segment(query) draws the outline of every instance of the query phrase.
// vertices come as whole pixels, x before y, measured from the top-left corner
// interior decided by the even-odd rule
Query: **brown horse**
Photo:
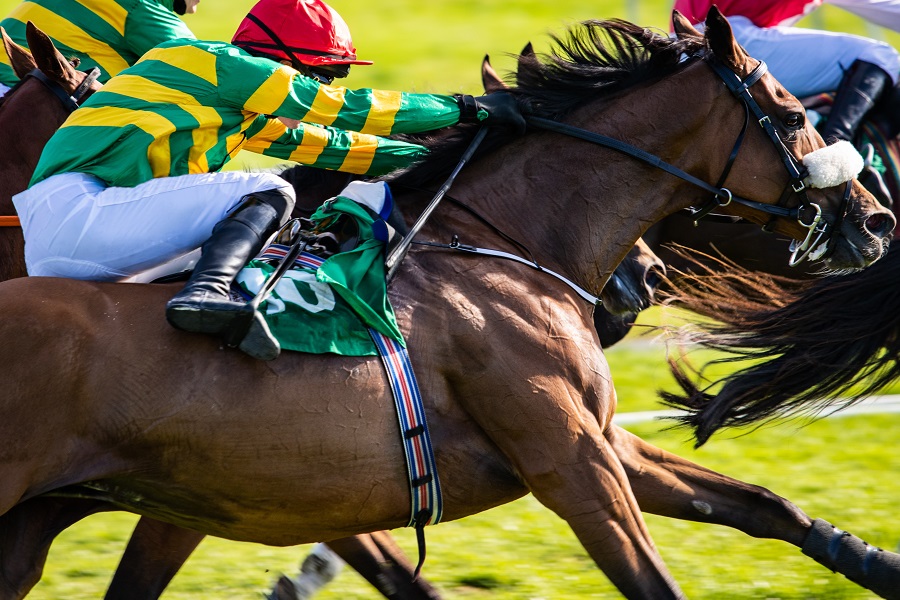
[[[15,215],[10,197],[25,188],[44,143],[69,114],[71,107],[62,104],[51,86],[55,84],[66,98],[80,88],[85,74],[62,68],[66,61],[52,48],[51,41],[32,25],[28,30],[30,42],[44,71],[51,74],[50,81],[38,86],[36,78],[9,93],[6,109],[0,109],[0,130],[19,143],[1,148],[5,176],[0,182],[0,210],[7,216]],[[135,598],[138,590],[147,598],[156,598],[204,536],[198,533],[144,517],[140,520],[109,588],[107,598]],[[328,544],[336,553],[388,597],[419,598],[437,598],[437,593],[424,578],[413,579],[413,566],[387,532],[334,540]],[[611,344],[624,336],[635,315],[649,303],[663,265],[640,240],[610,279],[602,295],[607,311],[600,311],[594,320],[600,325],[600,343]],[[346,184],[347,176],[338,173],[295,167],[279,173],[294,185],[298,195],[297,214],[310,214],[321,199],[334,195]],[[54,532],[94,512],[115,509],[112,505],[96,500],[70,499],[45,501],[41,511],[48,548]],[[0,264],[6,279],[26,275],[20,230],[13,219],[7,219],[2,230],[12,249]],[[5,38],[6,50],[19,76],[27,80],[39,66],[31,53]],[[27,135],[20,130],[31,115],[38,119]],[[42,561],[30,565],[35,577],[39,576]],[[99,85],[94,84],[80,100],[86,99]]]
[[[51,419],[4,460],[3,511],[51,492],[88,490],[127,509],[224,537],[290,545],[398,526],[404,522],[405,483],[397,451],[387,443],[396,427],[383,375],[376,360],[290,355],[265,366],[217,349],[214,340],[168,331],[157,316],[170,290],[163,287],[108,285],[58,280],[22,279],[0,285],[3,333],[23,342],[14,352],[2,352],[16,383],[0,397],[6,438],[18,440],[35,412]],[[599,566],[628,597],[676,597],[680,594],[652,545],[636,506],[635,493],[649,509],[675,515],[690,506],[659,482],[683,477],[715,496],[721,481],[685,466],[680,473],[667,465],[686,465],[610,425],[615,403],[606,366],[590,324],[590,307],[554,279],[523,266],[419,249],[411,254],[390,292],[423,380],[445,491],[445,517],[458,518],[531,492],[569,522]],[[552,133],[533,133],[480,158],[458,180],[455,195],[539,251],[541,263],[595,293],[643,230],[652,222],[698,201],[694,187],[628,158]],[[720,132],[739,129],[745,114],[702,60],[678,61],[684,51],[693,55],[704,46],[692,35],[673,42],[621,24],[586,24],[553,64],[534,61],[524,73],[531,83],[514,90],[536,113],[627,139],[709,181],[715,177],[732,147]],[[854,182],[846,215],[830,240],[833,267],[860,267],[879,257],[893,219]],[[773,205],[790,179],[768,136],[751,128],[728,180],[736,198],[749,196]],[[798,104],[767,75],[756,84],[754,96],[796,159],[823,146],[821,139],[798,119]],[[779,522],[759,520],[743,528],[800,545],[819,535],[809,518],[781,499],[768,500],[780,507]],[[434,240],[457,234],[516,251],[465,211],[450,207],[423,232]],[[734,42],[726,21],[715,11],[707,35],[711,54],[743,79],[757,67]],[[833,224],[844,187],[809,192]],[[641,116],[672,109],[670,100],[689,88],[692,94],[677,119],[650,120]],[[4,530],[26,550],[37,543],[23,522]],[[734,204],[723,209],[765,223],[770,217]],[[599,43],[604,31],[622,55],[617,61]],[[800,225],[778,218],[784,233],[803,236]],[[738,522],[733,514],[695,517],[715,522]],[[453,136],[467,142],[472,132],[458,127]],[[52,324],[55,344],[41,344]],[[428,168],[440,162],[441,148],[436,147]],[[410,194],[404,200],[422,205],[426,199]],[[19,557],[3,554],[4,569]],[[752,499],[767,496],[744,485]],[[864,581],[880,590],[880,576]],[[316,479],[314,490],[301,484]]]

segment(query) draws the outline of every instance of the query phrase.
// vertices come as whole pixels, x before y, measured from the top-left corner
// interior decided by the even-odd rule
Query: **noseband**
[[[693,211],[696,222],[714,210],[735,202],[773,217],[763,228],[768,229],[774,219],[779,217],[795,220],[809,232],[802,243],[792,242],[792,254],[789,261],[790,266],[798,264],[813,252],[824,239],[828,243],[837,228],[824,220],[821,207],[808,199],[804,180],[808,174],[806,168],[790,153],[777,133],[771,121],[749,92],[749,88],[759,81],[767,72],[767,65],[761,60],[755,69],[743,80],[729,68],[713,58],[704,57],[705,61],[722,80],[731,93],[740,101],[745,110],[744,123],[716,185],[712,185],[664,161],[658,157],[622,141],[552,120],[533,116],[526,118],[530,125],[585,140],[630,156],[673,175],[713,194],[713,198],[700,208]],[[741,147],[752,114],[772,142],[789,176],[789,181],[777,204],[766,204],[734,195],[724,184]],[[848,180],[835,226],[842,220],[849,200],[851,184]],[[794,209],[784,206],[792,195],[800,195],[800,202]],[[813,258],[822,258],[824,251]]]
[[[48,78],[41,70],[35,69],[29,72],[8,91],[3,99],[7,98],[30,78],[35,79],[40,82],[59,99],[64,109],[70,113],[77,109],[88,94],[92,85],[97,79],[101,72],[99,68],[95,67],[86,73],[87,74],[71,95],[57,82]],[[21,223],[17,215],[5,215],[0,217],[0,227],[20,227]]]

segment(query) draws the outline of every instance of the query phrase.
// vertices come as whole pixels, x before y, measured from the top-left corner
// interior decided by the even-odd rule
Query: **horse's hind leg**
[[[328,546],[348,564],[358,572],[387,598],[410,600],[437,600],[441,595],[422,577],[413,579],[414,567],[388,531],[382,531],[328,542]]]
[[[386,598],[393,600],[438,600],[441,595],[423,578],[414,579],[414,567],[393,539],[389,532],[383,531],[333,540],[325,544],[326,549],[318,545],[303,561],[300,573],[293,579],[286,576],[280,577],[269,596],[269,600],[294,600],[299,597],[309,597],[329,582],[335,572],[332,552],[354,569]]]
[[[780,539],[801,548],[804,553],[833,570],[886,598],[900,599],[900,555],[890,552],[876,551],[854,536],[837,530],[822,520],[813,521],[799,508],[789,501],[764,488],[742,482],[715,472],[651,445],[619,427],[611,427],[607,435],[628,476],[641,510],[673,518],[726,525],[758,538]]]
[[[166,523],[142,517],[135,528],[105,596],[105,600],[153,600],[158,599],[171,580],[205,536],[203,534]]]
[[[39,497],[33,498],[15,506],[0,517],[0,600],[22,599],[40,580],[50,547],[56,536],[71,525],[89,515],[112,509],[110,505],[95,500]]]

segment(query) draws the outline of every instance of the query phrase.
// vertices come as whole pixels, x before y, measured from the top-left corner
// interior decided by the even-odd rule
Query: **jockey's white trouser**
[[[848,34],[786,26],[760,28],[744,17],[729,17],[736,39],[752,57],[766,62],[772,75],[791,93],[800,98],[837,90],[844,74],[855,60],[861,60],[877,65],[889,74],[896,86],[900,72],[900,54],[889,44],[868,38]]]
[[[4,84],[0,83],[0,97],[2,97],[12,88]]]
[[[152,179],[135,187],[110,187],[96,177],[81,173],[66,173],[53,176],[14,196],[13,201],[20,218],[24,235],[26,264],[29,275],[104,281],[116,281],[129,278],[195,250],[210,237],[214,226],[238,206],[245,195],[278,188],[293,196],[293,187],[274,173],[223,172]]]

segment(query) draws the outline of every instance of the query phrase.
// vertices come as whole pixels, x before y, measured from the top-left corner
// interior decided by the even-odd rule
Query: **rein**
[[[694,213],[696,222],[717,208],[723,207],[733,202],[772,216],[793,219],[808,230],[805,240],[796,246],[789,262],[791,266],[798,264],[808,256],[829,231],[833,232],[835,228],[824,222],[821,207],[809,201],[804,180],[808,174],[806,170],[787,149],[767,116],[749,92],[749,88],[761,79],[767,72],[766,63],[760,61],[750,74],[743,80],[729,68],[715,60],[704,60],[722,80],[731,93],[741,102],[745,109],[744,123],[716,187],[653,155],[621,140],[541,117],[527,117],[528,124],[538,128],[581,139],[624,154],[664,171],[712,194],[713,198]],[[724,184],[743,142],[751,112],[774,145],[791,179],[776,205],[767,204],[734,195]],[[792,194],[801,194],[802,201],[797,207],[789,208],[783,206]],[[803,214],[806,209],[811,209],[813,214],[808,223],[804,221]],[[849,200],[849,181],[843,204]]]
[[[65,110],[71,113],[80,107],[80,103],[84,100],[90,89],[101,73],[99,67],[93,67],[87,74],[71,95],[57,82],[47,77],[43,72],[36,68],[29,72],[8,91],[3,98],[7,98],[30,78],[37,80],[59,100]],[[0,227],[22,227],[19,217],[15,215],[2,215],[0,219]]]

